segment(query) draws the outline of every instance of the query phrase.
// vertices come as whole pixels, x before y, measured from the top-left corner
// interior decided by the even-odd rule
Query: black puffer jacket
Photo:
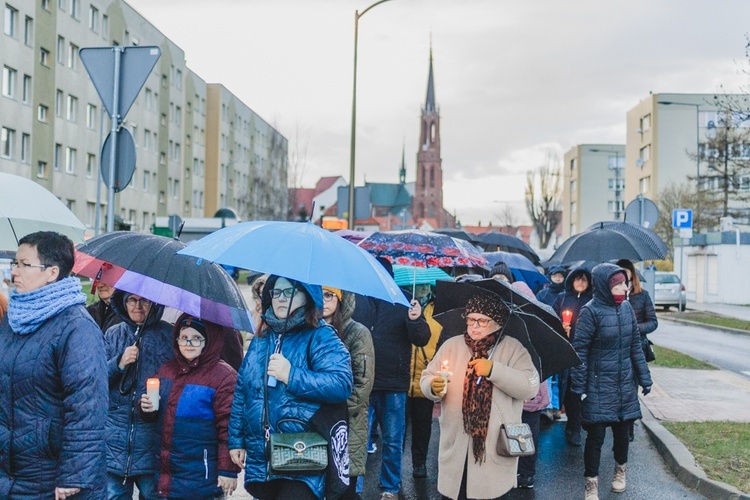
[[[569,274],[565,281],[565,292],[558,295],[552,306],[558,317],[562,318],[562,311],[569,309],[572,313],[570,337],[571,344],[575,334],[575,327],[581,308],[593,298],[593,287],[591,274],[588,270],[580,268],[573,271]],[[584,292],[577,292],[574,288],[574,282],[576,278],[581,276],[586,276],[590,285]]]
[[[652,382],[642,349],[636,319],[631,306],[627,301],[617,306],[610,291],[609,280],[611,276],[624,270],[612,264],[600,264],[593,269],[594,299],[582,308],[576,326],[576,336],[572,344],[583,363],[572,370],[572,393],[587,395],[582,404],[582,420],[584,424],[613,422],[641,418],[640,405],[638,400],[636,380],[644,387],[650,387]]]
[[[565,275],[565,269],[559,266],[552,266],[547,274],[547,276],[550,280],[549,284],[543,289],[537,293],[536,298],[539,301],[547,305],[552,306],[558,295],[565,290],[565,281],[558,284],[551,281],[551,277],[553,274],[560,273]]]
[[[658,323],[653,303],[647,291],[644,289],[641,293],[630,295],[628,300],[635,313],[640,334],[643,337],[657,329]]]

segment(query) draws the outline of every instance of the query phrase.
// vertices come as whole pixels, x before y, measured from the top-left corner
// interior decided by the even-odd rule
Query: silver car
[[[669,272],[655,272],[654,297],[654,305],[657,307],[663,307],[666,312],[671,306],[675,306],[681,311],[685,311],[686,299],[686,291],[685,287],[681,282],[680,278],[677,274]]]

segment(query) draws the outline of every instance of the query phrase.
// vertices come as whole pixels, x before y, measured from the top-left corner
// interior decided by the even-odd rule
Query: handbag
[[[269,467],[272,474],[286,475],[309,474],[318,474],[324,472],[328,465],[328,441],[318,433],[310,431],[298,433],[284,433],[280,432],[270,433],[269,439],[270,455]],[[296,422],[306,427],[305,423],[296,419],[280,419],[277,425],[284,421]]]
[[[530,426],[524,423],[514,424],[505,424],[503,415],[494,399],[493,402],[500,415],[501,425],[496,447],[496,451],[499,456],[508,457],[516,457],[529,456],[535,453],[535,449],[532,432]]]
[[[646,362],[650,362],[655,361],[656,357],[652,347],[653,343],[644,335],[641,339],[641,343],[645,358]]]

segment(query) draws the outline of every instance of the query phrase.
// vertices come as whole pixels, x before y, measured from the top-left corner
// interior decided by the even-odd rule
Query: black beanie
[[[508,278],[508,282],[512,283],[515,281],[514,277],[511,271],[507,265],[503,262],[497,262],[494,266],[490,271],[489,276],[492,277],[496,275],[503,275]]]

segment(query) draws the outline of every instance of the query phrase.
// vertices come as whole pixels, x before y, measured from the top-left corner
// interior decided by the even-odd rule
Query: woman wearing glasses
[[[265,420],[272,432],[307,432],[301,423],[279,420],[290,418],[308,423],[323,403],[344,403],[352,391],[353,380],[349,353],[335,331],[321,320],[323,309],[323,294],[320,286],[307,284],[272,275],[265,284],[262,299],[262,321],[260,329],[252,341],[239,373],[229,425],[229,448],[234,463],[245,468],[245,488],[258,499],[322,499],[325,493],[324,473],[288,476],[271,474],[266,458]]]
[[[147,393],[141,396],[141,412],[145,421],[158,421],[161,438],[159,467],[157,479],[157,496],[161,498],[182,498],[209,499],[231,495],[236,488],[239,468],[232,462],[227,445],[228,423],[237,376],[236,371],[220,359],[225,337],[234,333],[231,329],[184,314],[176,322],[173,336],[175,357],[164,364],[155,376],[160,380],[158,411]]]
[[[105,334],[105,344],[109,382],[109,409],[106,431],[107,486],[109,499],[132,499],[135,484],[143,498],[156,498],[155,477],[159,444],[159,437],[155,422],[146,422],[139,413],[137,401],[146,385],[146,380],[154,375],[163,364],[174,356],[173,350],[172,325],[161,320],[164,307],[139,296],[118,290],[111,296],[110,305],[123,322],[109,328]]]
[[[422,373],[421,388],[425,396],[437,402],[442,400],[438,478],[438,490],[445,499],[498,499],[516,485],[517,458],[498,456],[496,446],[502,420],[508,423],[520,423],[524,400],[533,398],[539,390],[539,376],[528,352],[519,341],[501,333],[510,311],[493,293],[479,291],[470,298],[465,307],[466,329],[465,334],[448,338]]]
[[[104,445],[107,397],[105,358],[101,333],[85,309],[85,297],[78,279],[69,276],[74,263],[74,244],[65,236],[52,232],[37,232],[21,238],[11,274],[16,289],[11,294],[7,314],[0,324],[0,456],[0,498],[102,498],[105,476]]]

